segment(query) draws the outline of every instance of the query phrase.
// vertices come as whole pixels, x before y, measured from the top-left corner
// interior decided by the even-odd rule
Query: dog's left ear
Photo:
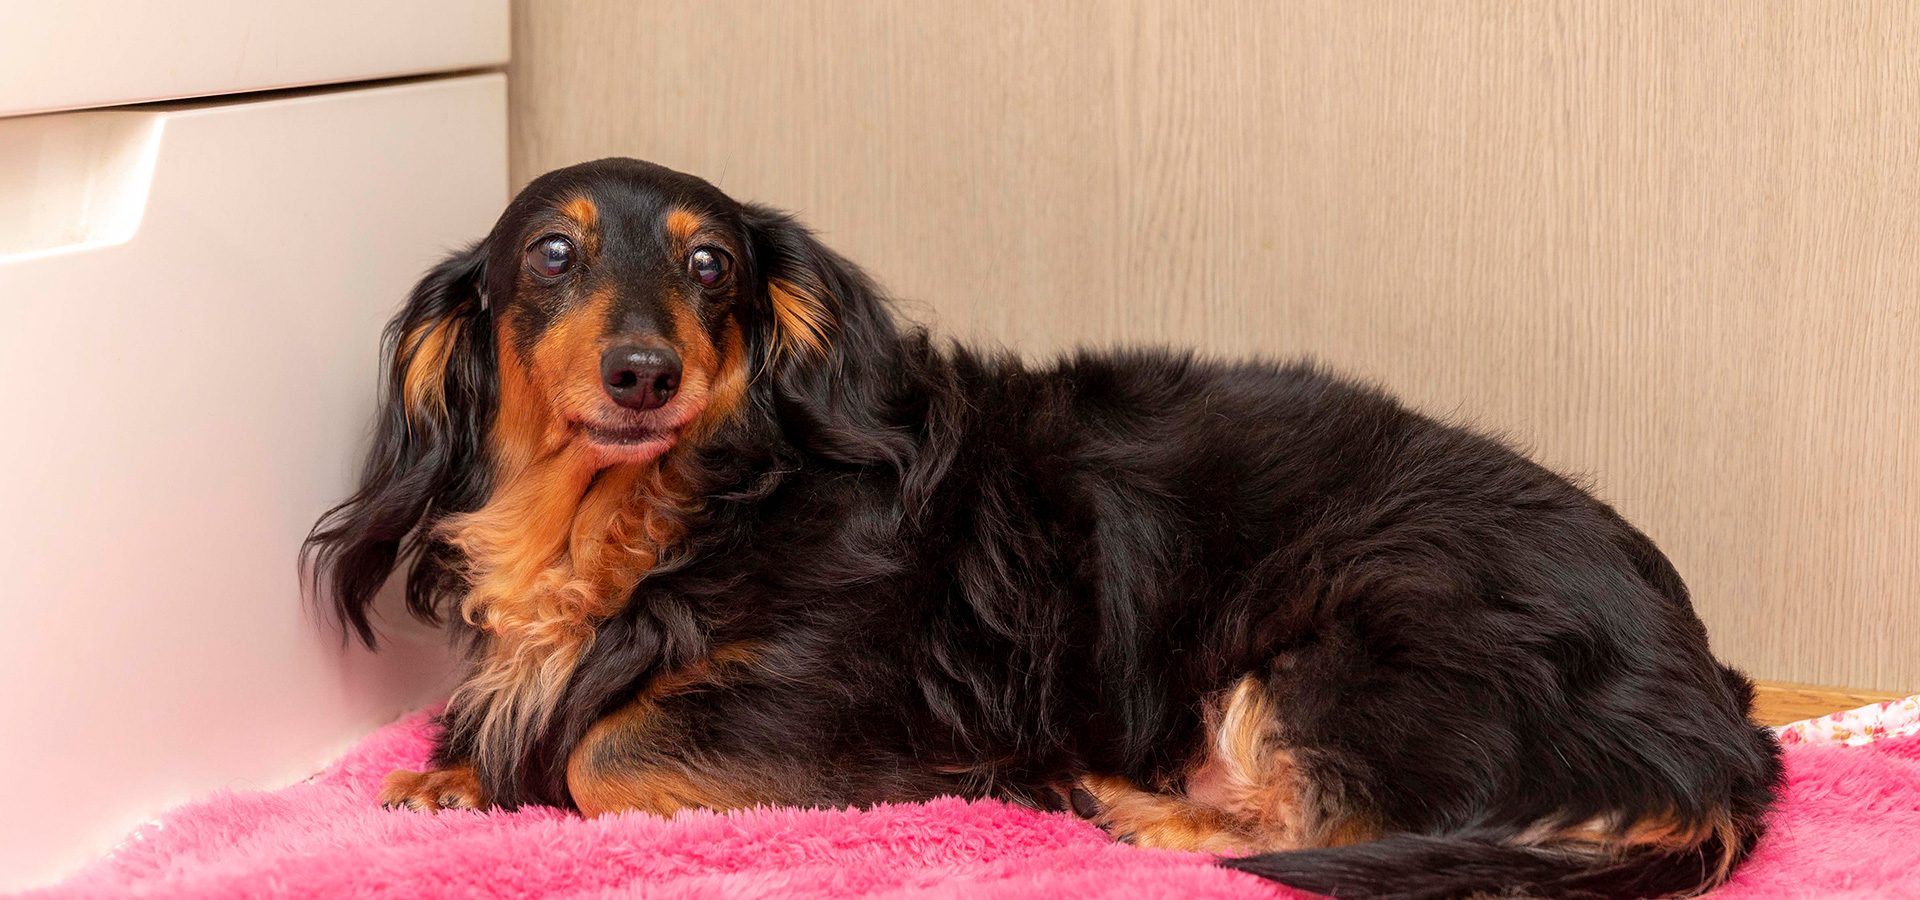
[[[781,211],[748,205],[743,216],[751,237],[754,266],[763,292],[744,316],[750,351],[763,378],[755,378],[791,441],[825,457],[853,464],[905,465],[912,448],[880,418],[888,407],[887,394],[899,389],[897,361],[904,345],[887,299],[860,268],[823,245],[811,231]]]
[[[881,292],[860,268],[822,244],[811,231],[788,214],[764,206],[748,205],[743,212],[764,294],[756,299],[750,339],[762,364],[771,367],[795,366],[810,371],[832,370],[889,351],[898,334],[889,308]]]
[[[403,555],[413,555],[406,590],[408,610],[424,620],[439,622],[439,603],[457,590],[457,551],[433,538],[433,521],[480,506],[488,490],[484,441],[493,412],[497,388],[490,311],[485,308],[486,247],[484,242],[448,257],[423,278],[385,330],[383,399],[357,492],[319,519],[303,546],[302,556],[315,588],[329,587],[334,613],[370,647],[376,643],[368,607]]]
[[[773,365],[785,359],[818,360],[827,356],[838,325],[838,307],[849,286],[839,277],[834,256],[809,231],[790,216],[765,207],[748,206],[744,217],[753,243],[753,255],[761,273],[764,296],[755,298],[761,328],[756,329],[765,364]]]

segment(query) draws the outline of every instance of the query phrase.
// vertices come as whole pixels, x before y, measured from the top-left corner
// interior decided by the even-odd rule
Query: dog
[[[898,322],[876,284],[786,213],[736,201],[701,179],[637,160],[606,159],[546,173],[517,194],[488,236],[430,270],[386,331],[383,405],[358,491],[317,523],[303,561],[349,631],[376,645],[370,603],[399,568],[410,612],[471,637],[471,671],[449,701],[430,771],[389,775],[382,801],[423,810],[553,804],[586,814],[778,805],[846,807],[960,794],[1078,815],[1139,846],[1214,852],[1225,865],[1307,890],[1344,897],[1628,897],[1696,893],[1719,883],[1754,846],[1782,778],[1777,742],[1749,720],[1752,683],[1715,659],[1678,572],[1647,537],[1590,494],[1489,437],[1436,421],[1308,363],[1219,362],[1170,351],[1082,352],[1045,365],[941,343]]]

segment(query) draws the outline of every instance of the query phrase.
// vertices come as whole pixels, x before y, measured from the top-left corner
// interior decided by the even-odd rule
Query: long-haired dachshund
[[[1755,844],[1782,773],[1774,739],[1747,721],[1751,683],[1713,658],[1680,576],[1656,547],[1605,504],[1492,439],[1415,414],[1384,394],[1303,365],[1213,362],[1169,352],[1084,353],[1043,366],[942,345],[898,324],[873,282],[785,214],[733,200],[703,180],[642,162],[613,158],[551,172],[520,192],[486,238],[431,270],[388,329],[385,404],[359,491],[318,523],[306,548],[341,617],[372,645],[369,603],[396,567],[405,567],[407,607],[428,621],[455,614],[473,633],[472,670],[448,705],[432,772],[393,772],[382,799],[420,809],[556,804],[582,811],[861,805],[955,794],[1071,811],[1138,845],[1223,853],[1222,864],[1337,897],[1454,897],[1480,893],[1609,898],[1696,892],[1718,883]]]

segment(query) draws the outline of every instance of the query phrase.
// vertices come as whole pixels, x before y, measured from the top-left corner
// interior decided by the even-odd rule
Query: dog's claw
[[[1098,818],[1102,811],[1102,807],[1096,798],[1082,786],[1076,785],[1071,790],[1068,797],[1070,805],[1074,813],[1081,818],[1090,820]]]

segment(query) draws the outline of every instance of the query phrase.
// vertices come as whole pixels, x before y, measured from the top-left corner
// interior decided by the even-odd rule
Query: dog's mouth
[[[660,421],[648,422],[618,422],[596,421],[584,418],[575,421],[576,437],[592,450],[601,465],[642,462],[656,458],[673,446],[696,410],[687,410]]]
[[[605,427],[581,422],[581,431],[589,441],[595,444],[616,448],[638,446],[652,441],[671,440],[675,433],[676,429],[663,429],[646,426],[623,426]]]
[[[614,425],[576,422],[578,439],[591,451],[597,465],[603,467],[612,465],[648,462],[660,456],[673,446],[680,427],[624,424]]]

